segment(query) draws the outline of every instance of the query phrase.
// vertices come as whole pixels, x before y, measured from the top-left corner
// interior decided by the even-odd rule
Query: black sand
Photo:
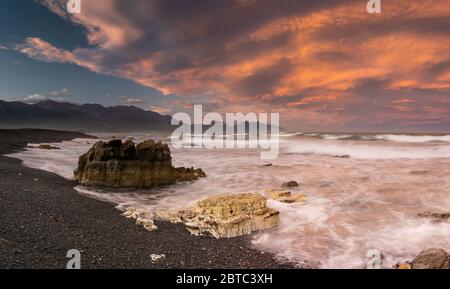
[[[78,133],[43,130],[0,130],[0,268],[66,268],[66,252],[70,249],[79,249],[82,253],[82,268],[271,268],[292,268],[292,265],[278,263],[271,254],[249,248],[249,237],[216,240],[209,237],[193,237],[180,225],[175,225],[165,222],[157,222],[159,230],[152,232],[145,231],[143,227],[135,225],[134,221],[120,216],[120,212],[110,204],[95,200],[78,194],[73,188],[76,184],[52,173],[28,168],[22,165],[20,160],[2,155],[20,149],[28,143],[39,142],[52,142],[68,140],[86,135]],[[155,263],[151,262],[150,254],[164,254],[167,258]]]

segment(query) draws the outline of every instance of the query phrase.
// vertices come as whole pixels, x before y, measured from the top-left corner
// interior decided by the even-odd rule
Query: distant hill
[[[0,128],[33,128],[56,129],[98,132],[142,131],[156,130],[161,131],[170,131],[174,129],[170,124],[171,120],[171,116],[162,115],[152,111],[148,111],[132,106],[117,106],[107,107],[97,104],[87,104],[79,105],[70,103],[50,101],[50,100],[31,105],[20,102],[8,102],[0,100]]]

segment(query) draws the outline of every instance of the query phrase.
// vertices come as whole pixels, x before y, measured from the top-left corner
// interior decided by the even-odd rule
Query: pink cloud
[[[65,12],[65,1],[42,0],[41,3],[57,14],[85,28],[91,48],[79,48],[69,51],[58,48],[39,38],[28,38],[15,49],[40,61],[76,64],[95,72],[126,78],[146,86],[156,88],[165,94],[172,93],[191,98],[200,97],[214,99],[225,110],[271,108],[281,111],[287,108],[295,113],[285,112],[293,118],[298,112],[317,122],[326,119],[330,122],[372,121],[376,113],[364,113],[376,97],[382,103],[376,109],[385,110],[390,120],[395,119],[391,113],[413,113],[421,102],[404,94],[425,91],[441,91],[446,99],[450,94],[449,69],[441,68],[430,73],[430,69],[450,63],[450,45],[448,32],[442,30],[450,16],[450,8],[446,0],[425,0],[413,3],[406,0],[384,2],[382,15],[369,15],[363,2],[338,1],[325,5],[320,1],[283,0],[282,6],[279,1],[234,0],[223,3],[210,3],[208,10],[196,3],[160,1],[156,0],[134,1],[132,6],[116,0],[83,1],[83,13],[70,15]],[[369,90],[355,92],[367,79],[384,81],[379,96],[372,96]],[[423,109],[423,114],[434,114],[439,110]],[[184,108],[193,101],[185,100]],[[384,95],[391,95],[392,99],[384,99]],[[288,102],[276,101],[288,97]],[[431,101],[431,108],[439,105]],[[347,106],[354,108],[346,111]]]

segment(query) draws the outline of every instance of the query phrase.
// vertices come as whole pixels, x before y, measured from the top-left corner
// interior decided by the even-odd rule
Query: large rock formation
[[[74,172],[75,179],[85,186],[119,188],[150,188],[172,184],[178,181],[188,181],[197,179],[205,176],[204,172],[200,169],[186,168],[176,168],[172,166],[172,162],[170,150],[167,144],[157,143],[153,140],[149,140],[136,145],[130,140],[123,142],[120,140],[112,140],[108,142],[101,141],[94,144],[90,150],[79,158],[78,168]]]
[[[246,193],[248,194],[218,195],[209,197],[200,201],[192,208],[176,212],[159,212],[156,217],[176,223],[183,223],[190,232],[195,235],[200,235],[207,233],[217,238],[227,238],[250,234],[251,232],[271,228],[277,225],[279,221],[279,212],[273,209],[266,207],[266,199],[258,194]]]

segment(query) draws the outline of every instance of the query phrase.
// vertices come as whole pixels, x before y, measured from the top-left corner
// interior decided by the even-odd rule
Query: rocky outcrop
[[[187,168],[176,168],[172,166],[171,152],[167,144],[157,143],[153,140],[149,140],[136,145],[130,140],[123,142],[120,140],[112,140],[108,142],[101,141],[94,144],[90,150],[79,158],[78,167],[74,172],[75,179],[85,186],[119,188],[150,188],[172,184],[178,181],[188,181],[195,180],[201,177],[205,177],[205,173],[201,169]]]
[[[248,194],[219,195],[213,196],[199,201],[194,207],[176,212],[161,212],[156,215],[160,218],[175,223],[183,223],[190,232],[195,235],[209,234],[217,238],[227,238],[250,234],[252,232],[271,228],[277,225],[279,221],[279,212],[273,209],[266,207],[266,199],[258,194],[246,193]]]
[[[294,195],[292,195],[292,193],[288,191],[276,191],[272,190],[267,192],[268,195],[270,199],[276,200],[280,202],[289,203],[305,203],[306,201],[306,195],[302,194]]]
[[[423,251],[416,257],[412,261],[399,264],[394,267],[400,269],[450,269],[450,262],[448,253],[443,249],[430,248],[432,249],[427,249]]]

